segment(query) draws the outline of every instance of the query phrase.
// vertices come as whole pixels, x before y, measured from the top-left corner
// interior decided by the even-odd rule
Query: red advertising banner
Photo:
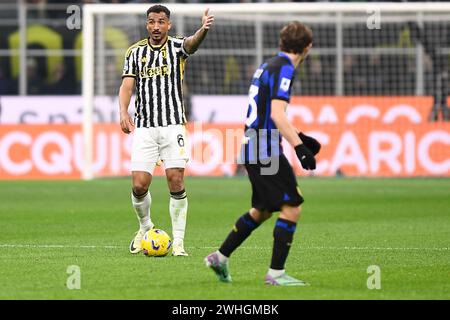
[[[323,176],[345,175],[349,176],[398,177],[415,176],[450,176],[450,122],[428,122],[432,101],[432,97],[404,97],[293,97],[289,106],[287,115],[297,128],[316,137],[324,145],[317,159],[319,164],[313,174]],[[0,179],[80,179],[83,166],[83,140],[80,124],[4,124],[0,128]],[[212,176],[235,175],[242,137],[247,98],[243,96],[233,97],[201,97],[203,111],[219,115],[213,124],[192,123],[188,125],[190,158],[186,174]],[[93,141],[94,147],[94,176],[118,176],[130,174],[130,155],[132,135],[126,135],[121,132],[118,124],[95,124]],[[285,144],[285,153],[299,175],[311,174],[301,168],[291,147]],[[23,120],[37,115],[27,109],[25,113],[15,116]],[[54,109],[47,110],[54,121],[57,108],[55,103]],[[155,175],[164,175],[163,167],[157,167]],[[97,103],[108,105],[105,99]],[[77,100],[69,100],[76,106]],[[221,113],[215,109],[220,105]],[[225,123],[225,119],[235,119]]]
[[[316,137],[323,145],[322,151],[317,157],[317,168],[313,174],[323,176],[333,176],[337,174],[348,176],[398,177],[417,176],[450,176],[450,123],[423,123],[419,124],[401,123],[381,123],[374,121],[369,126],[366,122],[349,124],[301,124],[301,130]],[[0,130],[0,179],[80,179],[83,165],[83,140],[80,125],[1,125]],[[205,124],[196,123],[187,125],[190,156],[187,171],[187,175],[202,175],[210,176],[233,175],[237,167],[237,161],[243,134],[243,124]],[[93,169],[95,176],[118,176],[130,174],[130,155],[132,135],[126,135],[121,132],[118,124],[95,125],[94,136],[94,158]],[[284,149],[297,174],[302,175],[310,174],[301,168],[291,147],[285,144]],[[163,175],[163,168],[158,166],[155,175]]]

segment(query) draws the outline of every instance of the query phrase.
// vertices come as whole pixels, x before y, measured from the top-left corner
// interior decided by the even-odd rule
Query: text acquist
[[[278,305],[221,305],[219,304],[212,308],[197,306],[183,306],[181,303],[177,306],[172,308],[172,315],[195,315],[201,318],[207,313],[213,313],[217,315],[278,315]]]

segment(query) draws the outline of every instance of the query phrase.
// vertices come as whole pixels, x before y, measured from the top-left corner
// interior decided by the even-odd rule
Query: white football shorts
[[[153,175],[153,171],[159,159],[164,165],[165,169],[176,168],[185,168],[188,160],[189,160],[188,153],[186,130],[185,125],[171,125],[166,127],[135,128],[132,145],[131,160],[131,171],[144,171]]]

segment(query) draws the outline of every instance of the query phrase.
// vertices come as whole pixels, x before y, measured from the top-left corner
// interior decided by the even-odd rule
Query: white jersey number
[[[255,85],[251,85],[249,90],[248,103],[249,103],[250,113],[245,123],[247,127],[249,127],[253,124],[257,117],[257,104],[255,100],[255,98],[258,94],[259,90],[259,87]]]

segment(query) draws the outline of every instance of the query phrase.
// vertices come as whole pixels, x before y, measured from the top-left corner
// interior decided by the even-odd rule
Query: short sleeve
[[[177,56],[181,57],[182,59],[186,59],[192,54],[190,54],[186,51],[184,46],[185,44],[186,37],[172,37],[172,42],[173,40],[175,50],[177,54]]]
[[[185,46],[184,48],[186,38],[184,37],[182,40],[181,53],[183,54],[183,58],[186,59],[190,56],[190,54],[186,52],[188,51],[185,50]]]
[[[124,65],[123,69],[122,78],[127,77],[135,77],[137,76],[136,67],[135,57],[134,50],[133,51],[131,47],[130,49],[127,50],[124,61]]]
[[[271,99],[278,99],[283,100],[289,102],[290,100],[291,87],[293,79],[294,73],[294,67],[290,65],[282,65],[279,71],[273,74],[271,80],[271,85],[272,95]]]

